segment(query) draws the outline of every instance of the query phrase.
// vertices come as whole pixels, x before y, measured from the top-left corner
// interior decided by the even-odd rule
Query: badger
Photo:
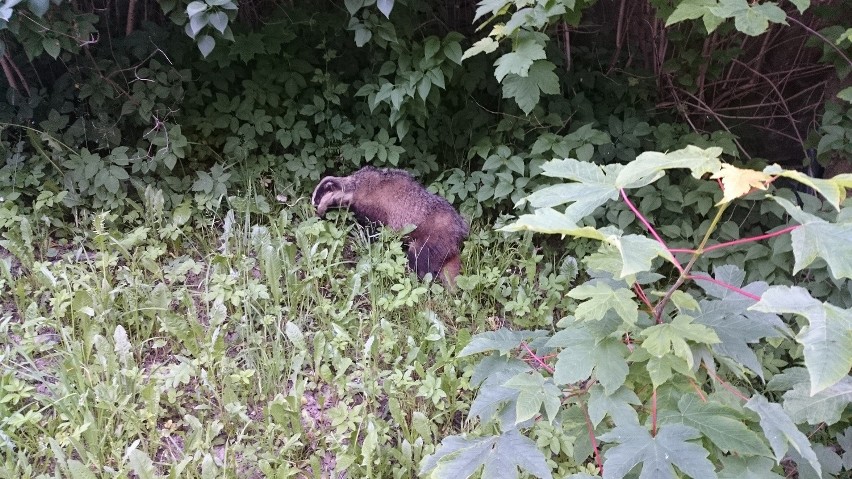
[[[441,279],[446,285],[453,287],[461,268],[459,256],[462,244],[469,234],[469,227],[462,217],[446,199],[429,192],[408,172],[396,169],[366,166],[348,176],[326,176],[318,184],[312,194],[312,202],[318,216],[323,217],[329,208],[349,208],[361,224],[375,223],[399,231],[407,225],[414,225],[415,229],[403,237],[409,264],[421,280],[428,272]]]

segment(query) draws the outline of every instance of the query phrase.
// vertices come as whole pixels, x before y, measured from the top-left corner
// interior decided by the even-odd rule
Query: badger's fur
[[[408,224],[417,227],[405,236],[409,265],[421,279],[425,274],[431,273],[452,287],[461,267],[459,256],[462,243],[469,233],[468,225],[456,210],[443,198],[429,192],[408,173],[397,169],[379,169],[367,166],[348,176],[341,177],[329,176],[322,179],[313,192],[312,201],[318,215],[322,217],[329,208],[349,208],[361,223],[374,222],[398,231]]]

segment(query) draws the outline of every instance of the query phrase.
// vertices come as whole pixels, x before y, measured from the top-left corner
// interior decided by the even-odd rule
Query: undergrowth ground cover
[[[529,241],[506,240],[506,234],[476,227],[463,252],[469,275],[460,279],[458,292],[450,293],[437,283],[423,283],[408,272],[400,238],[386,231],[370,242],[367,232],[334,212],[326,222],[317,219],[304,199],[264,216],[230,212],[223,217],[182,225],[174,236],[161,239],[169,229],[153,209],[148,224],[119,234],[106,214],[93,218],[93,229],[63,242],[24,231],[16,260],[4,250],[2,285],[4,291],[0,329],[3,366],[0,372],[0,414],[4,419],[2,477],[37,477],[43,474],[95,478],[89,467],[127,477],[340,477],[410,477],[441,437],[467,430],[466,416],[472,396],[470,377],[456,355],[472,333],[498,328],[507,320],[501,311],[511,312],[526,326],[549,324],[568,299],[561,295],[577,271],[572,258],[543,258]]]
[[[544,174],[577,182],[553,185],[527,198],[536,210],[499,229],[476,222],[463,251],[465,270],[452,292],[436,282],[420,281],[407,269],[401,233],[356,226],[346,211],[318,219],[306,198],[283,199],[266,214],[251,213],[249,198],[229,197],[222,216],[192,218],[164,210],[161,192],[146,190],[142,223],[124,228],[107,212],[80,219],[87,227],[67,225],[55,230],[21,216],[3,239],[0,395],[2,477],[469,477],[481,470],[482,477],[517,477],[517,469],[536,477],[628,477],[639,463],[643,473],[674,477],[673,465],[690,477],[735,477],[749,469],[764,476],[839,477],[850,470],[848,406],[849,334],[848,201],[843,202],[850,175],[817,181],[773,166],[760,173],[719,163],[720,148],[688,148],[667,154],[648,152],[629,165],[604,168],[565,158],[544,164]],[[681,163],[697,174],[715,170],[720,182],[701,196],[717,208],[712,220],[668,245],[632,200],[666,189],[663,173]],[[621,192],[624,207],[636,213],[624,226],[643,224],[656,239],[593,225],[620,217],[619,207],[598,208]],[[781,187],[762,199],[761,191],[783,175],[810,183],[827,201]],[[678,212],[687,198],[662,199],[656,207]],[[557,189],[559,201],[572,203],[563,214],[546,206]],[[522,230],[558,233],[570,238],[553,242]],[[776,266],[739,268],[769,254]],[[768,233],[745,237],[755,225],[779,223]],[[573,196],[594,184],[599,194]],[[692,255],[684,266],[671,255]],[[790,275],[791,263],[808,272]],[[675,230],[660,228],[670,240]]]

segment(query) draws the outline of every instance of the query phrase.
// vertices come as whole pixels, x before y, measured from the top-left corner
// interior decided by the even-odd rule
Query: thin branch
[[[760,301],[760,296],[755,295],[746,291],[742,289],[721,281],[704,275],[690,275],[686,278],[696,281],[707,281],[723,287],[729,290],[754,300],[756,301]]]
[[[739,244],[753,242],[778,236],[794,230],[800,227],[802,225],[794,225],[778,231],[762,235],[735,240],[706,247],[702,252],[709,252],[718,249]]]
[[[669,254],[671,260],[680,273],[685,273],[683,268],[671,252],[664,241],[659,235],[653,227],[647,220],[638,210],[628,198],[623,187],[620,191],[622,198],[637,218],[642,222],[645,227],[663,247]]]
[[[653,307],[644,291],[639,283],[634,283],[633,288],[636,294],[640,299],[649,309],[649,311],[653,313]]]
[[[591,444],[592,444],[596,462],[600,475],[603,476],[603,465],[602,460],[600,454],[599,448],[594,432],[594,428],[591,422],[587,407],[583,407],[583,411]]]
[[[138,0],[129,0],[126,25],[125,32],[125,36],[130,36],[133,32],[135,27],[136,13],[136,9]]]
[[[839,55],[844,58],[849,65],[852,66],[852,60],[839,48],[831,41],[824,36],[818,32],[809,27],[802,22],[788,15],[787,19],[800,26],[812,34],[818,37],[835,50],[836,50]]]
[[[736,389],[731,386],[725,381],[720,378],[717,374],[709,369],[705,363],[704,368],[708,373],[712,377],[720,384],[726,389],[737,397],[746,402],[748,402],[749,399],[743,395]]]
[[[539,366],[543,368],[553,375],[554,369],[543,361],[542,359],[531,350],[526,342],[522,342],[521,345],[532,357],[534,361],[539,364]]]

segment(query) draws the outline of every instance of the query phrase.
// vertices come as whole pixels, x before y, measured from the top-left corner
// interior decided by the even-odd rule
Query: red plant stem
[[[584,407],[583,410],[584,415],[591,444],[592,444],[596,463],[598,467],[600,475],[603,476],[603,466],[597,441],[596,440],[594,432],[594,428],[592,425],[588,411],[586,407]]]
[[[720,384],[726,389],[733,394],[742,400],[748,402],[748,398],[744,396],[737,390],[731,386],[725,381],[720,378],[704,364],[704,368],[708,373],[711,376]]]
[[[697,384],[692,378],[688,378],[693,388],[696,392],[696,393],[700,398],[702,402],[707,402],[707,398],[703,392]]]
[[[646,228],[663,247],[669,254],[673,263],[680,273],[683,274],[684,270],[664,241],[648,221],[638,210],[628,198],[624,189],[623,188],[619,190],[623,199],[634,214],[643,224]]]
[[[633,288],[637,295],[649,309],[652,313],[654,309],[641,286],[639,283],[634,283]]]
[[[759,241],[784,234],[799,228],[802,225],[794,225],[775,232],[757,236],[735,240],[710,246],[704,248],[703,252],[707,252],[726,247],[744,243]]]
[[[718,285],[742,295],[759,302],[761,298],[742,289],[736,287],[727,283],[717,280],[708,276],[700,275],[690,275],[686,278],[696,281],[706,281],[711,282]]]
[[[655,437],[657,433],[657,391],[655,387],[652,396],[652,429],[651,433],[652,437]]]
[[[673,253],[687,253],[694,254],[696,250],[685,248],[670,248],[669,251]]]
[[[521,346],[531,355],[535,362],[539,364],[539,366],[543,368],[553,375],[554,369],[547,364],[538,356],[530,349],[526,342],[521,342]]]

